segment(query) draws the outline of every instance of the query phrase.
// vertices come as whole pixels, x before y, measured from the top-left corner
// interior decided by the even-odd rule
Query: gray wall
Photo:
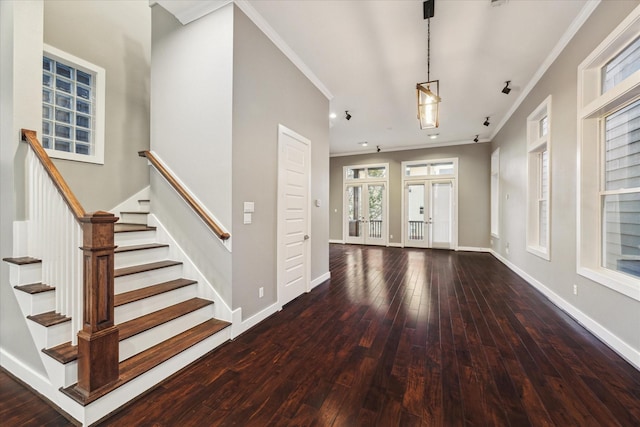
[[[277,164],[278,124],[282,124],[311,140],[311,200],[321,199],[321,207],[313,206],[311,212],[311,280],[329,272],[328,259],[329,139],[328,123],[329,102],[322,94],[247,17],[242,11],[234,7],[233,102],[233,308],[242,307],[243,319],[277,302],[276,272],[277,212]],[[243,225],[243,201],[255,201],[255,211],[252,225]],[[257,298],[259,286],[264,286],[265,293],[262,299]]]
[[[576,183],[577,135],[576,127],[577,113],[577,67],[591,52],[628,14],[637,5],[638,1],[603,1],[494,139],[493,148],[500,147],[500,209],[500,238],[493,241],[493,249],[530,275],[637,351],[640,351],[640,302],[584,278],[576,274]],[[551,140],[552,151],[551,168],[552,179],[551,220],[551,262],[546,261],[526,251],[525,219],[526,215],[526,118],[548,95],[552,95]],[[574,296],[572,292],[573,284],[579,285],[578,295]],[[510,253],[506,254],[505,247],[508,242],[510,246]]]
[[[150,9],[147,0],[122,1],[76,0],[44,1],[44,42],[50,45],[104,68],[106,72],[105,150],[104,165],[91,164],[66,160],[53,160],[86,211],[109,210],[149,184],[149,174],[144,161],[137,156],[138,151],[149,149],[149,94],[151,23]]]
[[[389,234],[394,237],[389,239],[389,243],[400,243],[402,239],[402,180],[401,161],[407,161],[457,157],[459,161],[458,166],[458,246],[484,248],[489,247],[490,180],[490,146],[486,144],[469,144],[454,146],[412,150],[374,153],[350,156],[332,157],[330,161],[330,239],[335,240],[343,240],[343,166],[378,163],[389,163]]]

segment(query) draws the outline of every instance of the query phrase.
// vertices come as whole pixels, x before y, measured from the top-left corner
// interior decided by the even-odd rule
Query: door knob
[[[310,239],[310,236],[308,235],[304,235],[304,240],[306,240]]]

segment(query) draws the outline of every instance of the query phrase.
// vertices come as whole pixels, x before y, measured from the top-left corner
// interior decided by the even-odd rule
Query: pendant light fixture
[[[421,129],[430,129],[439,127],[439,104],[441,100],[439,96],[439,80],[430,80],[430,18],[434,16],[434,6],[435,0],[427,0],[423,2],[423,9],[424,19],[427,19],[428,36],[427,39],[427,81],[416,85],[418,114]]]

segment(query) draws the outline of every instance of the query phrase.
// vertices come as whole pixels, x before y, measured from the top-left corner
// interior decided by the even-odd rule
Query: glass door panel
[[[362,208],[362,195],[363,185],[351,185],[346,187],[346,204],[347,208],[346,213],[346,223],[345,225],[347,229],[346,240],[347,243],[363,243],[363,239],[364,235],[363,230],[363,226],[364,214]]]
[[[452,246],[453,201],[453,185],[450,180],[445,182],[431,182],[430,187],[430,218],[431,238],[430,247],[450,249]]]
[[[406,236],[405,245],[415,247],[427,247],[428,240],[428,236],[424,231],[428,231],[425,226],[427,224],[425,216],[426,194],[426,186],[424,182],[418,183],[411,183],[407,185],[406,204]]]
[[[368,226],[368,231],[365,238],[367,244],[386,244],[386,227],[384,215],[385,215],[385,184],[367,184],[368,196],[368,210],[366,219]]]

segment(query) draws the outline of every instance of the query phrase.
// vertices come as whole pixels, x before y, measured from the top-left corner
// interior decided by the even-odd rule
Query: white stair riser
[[[138,201],[138,204],[141,210],[145,210],[146,211],[150,210],[150,201],[148,200],[146,201]]]
[[[12,286],[29,284],[34,283],[40,282],[42,279],[42,272],[41,263],[36,263],[32,264],[28,264],[22,265],[10,264],[10,283]]]
[[[177,279],[181,277],[182,273],[182,265],[177,265],[175,266],[167,267],[149,271],[118,277],[114,279],[115,294],[118,294],[146,287],[155,284]]]
[[[127,246],[132,245],[154,243],[156,235],[156,230],[147,230],[145,231],[141,231],[123,232],[115,233],[114,237],[115,245],[118,246]]]
[[[37,349],[50,348],[71,340],[71,322],[69,321],[47,327],[46,327],[28,319],[27,323],[32,334]]]
[[[120,213],[120,217],[119,222],[123,223],[142,224],[147,224],[147,218],[148,212],[140,212],[138,213]]]
[[[187,330],[199,324],[212,318],[213,314],[213,304],[200,309],[141,333],[120,342],[120,347],[119,360],[123,361],[145,350]]]
[[[169,247],[161,247],[157,248],[115,253],[115,269],[119,268],[154,262],[163,260],[169,257]]]
[[[55,291],[50,291],[33,294],[29,294],[15,289],[15,295],[24,316],[34,315],[55,310]]]
[[[48,355],[44,354],[42,358],[45,368],[49,376],[51,383],[58,387],[67,387],[77,382],[77,360],[72,361],[65,364],[59,362]]]
[[[114,308],[114,316],[116,324],[120,324],[133,319],[190,299],[197,296],[197,291],[196,284],[190,285],[157,295],[123,305]]]

